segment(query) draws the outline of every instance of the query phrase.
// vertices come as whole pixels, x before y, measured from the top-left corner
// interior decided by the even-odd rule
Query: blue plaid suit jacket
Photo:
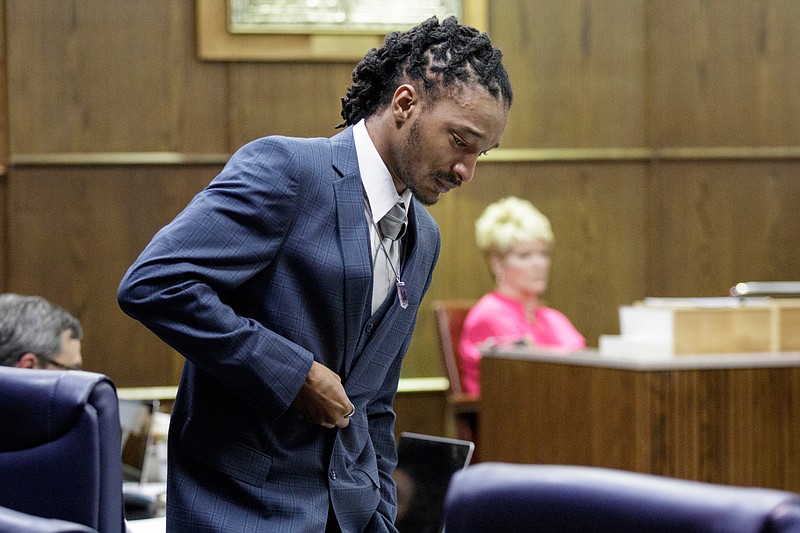
[[[168,526],[171,531],[323,532],[330,504],[344,532],[393,531],[397,497],[391,475],[396,463],[393,400],[421,300],[429,286],[441,242],[436,222],[416,200],[411,204],[402,273],[411,305],[402,310],[393,291],[375,315],[370,314],[372,271],[363,192],[351,128],[329,139],[261,138],[239,149],[222,171],[170,224],[160,230],[124,276],[117,294],[121,307],[187,358],[170,424],[168,468]],[[305,422],[291,406],[314,359],[337,371],[356,410],[348,428],[330,430]]]

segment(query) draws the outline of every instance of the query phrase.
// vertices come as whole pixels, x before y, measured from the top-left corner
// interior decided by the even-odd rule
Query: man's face
[[[61,337],[61,350],[44,368],[72,369],[78,369],[82,366],[81,343],[79,339],[73,338],[71,330],[67,329],[62,332]]]
[[[65,329],[61,334],[61,349],[57,354],[50,359],[38,356],[32,352],[24,353],[14,365],[18,367],[25,368],[59,370],[77,370],[82,368],[81,340],[73,337],[73,333],[71,329]]]
[[[405,132],[403,141],[393,145],[390,170],[398,190],[408,187],[417,199],[427,205],[434,204],[442,194],[472,179],[479,156],[498,146],[507,121],[508,110],[502,99],[497,99],[480,85],[461,87],[451,95],[444,95],[436,102],[423,102],[419,109],[402,127]]]

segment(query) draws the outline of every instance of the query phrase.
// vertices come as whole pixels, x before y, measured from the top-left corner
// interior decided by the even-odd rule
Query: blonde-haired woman
[[[485,256],[496,283],[494,290],[483,296],[470,311],[465,320],[459,348],[462,359],[462,385],[466,393],[478,394],[480,390],[479,373],[480,353],[478,347],[489,339],[500,345],[522,343],[533,345],[577,350],[585,348],[585,340],[563,313],[542,304],[540,298],[547,288],[550,265],[550,251],[554,238],[549,220],[529,202],[515,197],[507,197],[488,206],[476,222],[476,243]]]

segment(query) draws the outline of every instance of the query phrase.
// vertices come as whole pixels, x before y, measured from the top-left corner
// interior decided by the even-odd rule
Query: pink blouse
[[[509,345],[521,341],[526,341],[532,345],[565,348],[571,350],[585,349],[585,339],[575,328],[564,314],[552,308],[541,306],[536,309],[533,323],[527,320],[522,304],[516,300],[496,292],[490,292],[483,296],[472,308],[465,319],[459,345],[461,361],[462,379],[462,387],[466,393],[476,394],[480,392],[479,370],[480,356],[478,346],[491,338],[499,345]]]

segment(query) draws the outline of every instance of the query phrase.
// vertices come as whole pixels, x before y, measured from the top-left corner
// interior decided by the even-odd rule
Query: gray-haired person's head
[[[38,296],[27,296],[11,293],[2,293],[0,297],[0,365],[13,367],[24,354],[31,353],[44,362],[50,361],[61,352],[63,332],[69,330],[71,338],[80,340],[83,334],[80,322],[66,310]]]

